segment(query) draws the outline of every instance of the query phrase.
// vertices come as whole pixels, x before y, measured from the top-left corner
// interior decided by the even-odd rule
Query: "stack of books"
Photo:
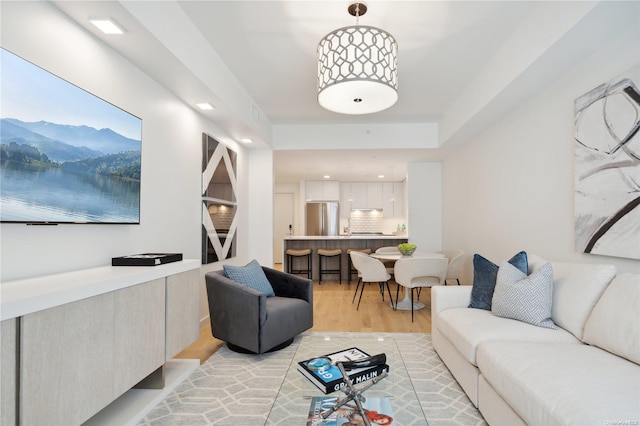
[[[339,362],[354,361],[369,357],[369,354],[355,347],[299,362],[297,369],[324,393],[327,394],[339,390],[344,384],[342,375],[335,363]],[[353,384],[358,384],[372,379],[381,375],[383,371],[389,372],[389,364],[381,364],[368,367],[359,368],[346,371]],[[317,368],[317,360],[327,359],[332,362],[324,368]]]

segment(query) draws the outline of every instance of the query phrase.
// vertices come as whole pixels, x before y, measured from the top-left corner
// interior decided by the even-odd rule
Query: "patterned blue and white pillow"
[[[230,279],[258,291],[264,294],[268,297],[275,296],[275,293],[262,268],[256,260],[252,260],[250,263],[243,267],[223,264],[223,269],[226,276]]]
[[[541,327],[553,329],[557,328],[551,319],[553,288],[553,271],[550,263],[546,263],[532,274],[528,276],[508,262],[504,261],[500,266],[497,276],[491,311],[494,315],[517,320]]]

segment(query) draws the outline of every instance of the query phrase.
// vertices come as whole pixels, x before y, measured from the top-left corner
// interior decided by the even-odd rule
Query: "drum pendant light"
[[[324,109],[343,114],[368,114],[382,111],[394,105],[398,98],[397,87],[397,43],[392,35],[378,28],[359,25],[359,17],[366,13],[367,5],[361,2],[356,2],[349,5],[348,12],[356,18],[356,25],[337,29],[321,39],[318,46],[318,102]]]

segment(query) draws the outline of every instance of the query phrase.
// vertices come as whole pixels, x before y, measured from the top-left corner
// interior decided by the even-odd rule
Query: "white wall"
[[[112,51],[46,2],[10,2],[2,5],[2,43],[3,47],[143,119],[141,181],[141,225],[65,225],[41,227],[12,224],[2,224],[2,281],[110,264],[111,257],[142,252],[182,252],[187,258],[199,258],[199,205],[193,201],[198,197],[200,177],[200,133],[208,127],[213,130],[210,123],[205,123],[200,117],[123,58]]]
[[[249,152],[249,167],[247,183],[248,205],[248,214],[246,231],[241,235],[247,248],[247,255],[249,259],[256,259],[262,265],[273,266],[273,199],[274,189],[273,164],[273,150],[255,150]]]
[[[406,184],[407,216],[407,229],[410,243],[416,244],[419,251],[436,251],[441,249],[442,241],[442,164],[438,162],[417,162],[408,164]]]
[[[141,71],[46,2],[2,2],[1,38],[3,47],[143,119],[142,152],[141,225],[81,225],[31,226],[16,224],[1,224],[1,281],[6,281],[67,271],[109,265],[113,256],[145,252],[182,252],[185,258],[200,259],[201,243],[201,133],[208,133],[238,152],[238,165],[240,185],[239,204],[239,236],[236,263],[245,264],[250,256],[269,263],[271,254],[271,219],[263,214],[265,209],[271,211],[272,178],[271,153],[250,154],[230,138],[225,131],[199,114]],[[264,227],[269,233],[259,232],[256,237],[269,243],[249,243],[249,234]],[[222,267],[220,262],[202,267],[202,273]],[[203,286],[202,317],[209,315]]]
[[[506,116],[498,123],[451,155],[443,164],[443,232],[444,248],[462,248],[465,252],[465,267],[462,281],[470,284],[472,280],[472,255],[477,252],[497,263],[521,250],[537,254],[549,260],[615,264],[619,271],[640,271],[640,261],[619,258],[582,254],[574,251],[573,160],[574,99],[600,84],[613,78],[640,62],[640,39],[636,31],[604,47],[583,63],[579,64],[521,107]]]

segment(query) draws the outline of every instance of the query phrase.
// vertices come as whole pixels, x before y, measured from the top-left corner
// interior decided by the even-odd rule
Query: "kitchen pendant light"
[[[397,41],[388,33],[375,27],[359,25],[359,18],[367,12],[367,5],[361,2],[354,2],[348,8],[348,12],[356,18],[356,25],[337,29],[321,39],[318,46],[318,102],[324,109],[343,114],[367,114],[382,111],[394,105],[398,98],[397,87]]]

